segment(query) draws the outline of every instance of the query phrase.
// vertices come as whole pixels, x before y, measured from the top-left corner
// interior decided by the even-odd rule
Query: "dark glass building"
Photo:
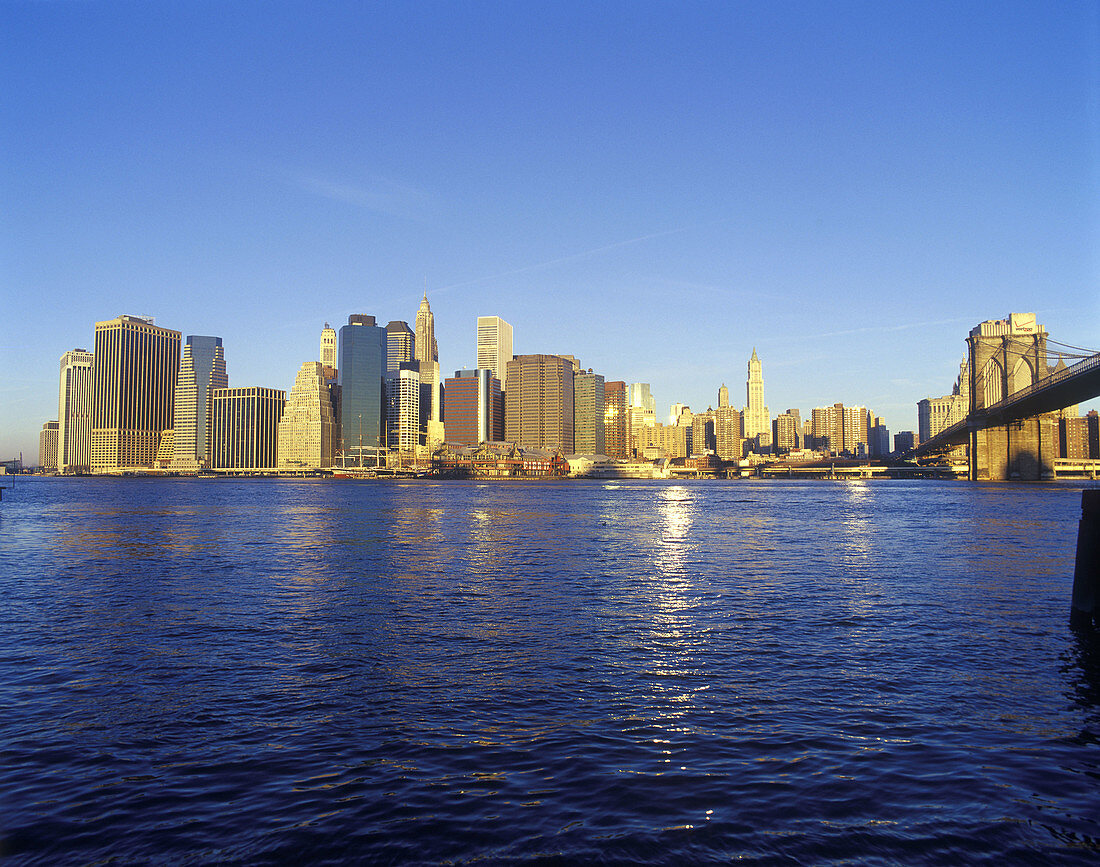
[[[339,330],[340,429],[337,440],[337,463],[344,466],[374,466],[377,449],[384,446],[385,408],[383,379],[387,366],[387,338],[385,329],[377,326],[373,316],[356,314],[349,317],[349,323]]]

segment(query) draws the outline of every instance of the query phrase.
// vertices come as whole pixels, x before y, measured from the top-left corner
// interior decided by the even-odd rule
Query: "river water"
[[[94,478],[18,480],[0,504],[0,856],[13,863],[668,863],[1089,863],[1100,857],[1100,644],[1067,628],[1081,490],[1074,486],[916,482],[468,483]]]

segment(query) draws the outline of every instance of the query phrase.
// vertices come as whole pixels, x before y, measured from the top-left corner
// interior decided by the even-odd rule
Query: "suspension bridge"
[[[1035,480],[1052,477],[1053,460],[1058,456],[1059,439],[1057,411],[1100,395],[1100,352],[1052,340],[1032,314],[1011,314],[1007,319],[986,321],[972,329],[967,339],[968,353],[963,385],[968,403],[965,416],[918,445],[911,454],[916,457],[929,455],[967,444],[970,480]],[[1065,365],[1067,356],[1075,363]]]

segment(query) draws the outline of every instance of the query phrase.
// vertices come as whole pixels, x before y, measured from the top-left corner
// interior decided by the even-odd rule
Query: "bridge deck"
[[[1010,422],[1063,408],[1100,395],[1100,352],[1013,393],[995,404],[975,412],[915,448],[912,453],[921,456],[950,446],[966,444],[971,431],[1006,424]]]

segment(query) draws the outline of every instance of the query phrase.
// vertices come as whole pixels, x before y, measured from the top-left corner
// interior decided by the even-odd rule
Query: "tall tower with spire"
[[[323,366],[335,370],[337,367],[337,332],[326,322],[321,334],[319,360]]]
[[[744,437],[748,439],[763,434],[770,435],[770,416],[768,408],[764,403],[763,391],[762,366],[754,347],[751,358],[748,363],[748,377],[746,385],[747,405],[744,410],[743,417]]]
[[[423,362],[438,362],[438,353],[437,344],[434,333],[434,318],[425,293],[417,313],[415,323],[415,338],[414,342],[415,360]]]
[[[443,392],[438,357],[438,350],[434,330],[434,320],[425,291],[417,313],[415,323],[414,356],[419,365],[419,375],[422,391],[427,391],[427,404],[421,399],[420,414],[426,421],[424,432],[429,449],[442,442],[444,434],[442,415]]]

